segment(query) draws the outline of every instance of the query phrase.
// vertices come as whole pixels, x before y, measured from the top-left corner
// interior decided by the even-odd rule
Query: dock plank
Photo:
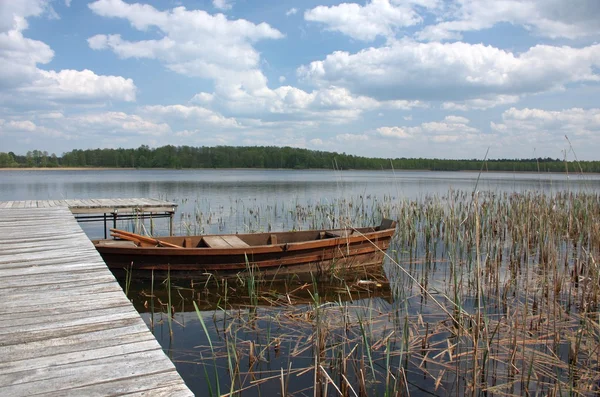
[[[68,208],[67,200],[43,201],[30,201],[0,203],[0,335],[0,395],[15,396],[42,396],[170,395],[193,396],[156,340],[133,307]],[[87,205],[97,205],[88,199]]]

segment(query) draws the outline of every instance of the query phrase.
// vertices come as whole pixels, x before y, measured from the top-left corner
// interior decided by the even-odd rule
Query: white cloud
[[[446,142],[456,142],[463,139],[466,142],[479,136],[480,134],[478,129],[468,125],[471,120],[460,116],[448,115],[441,121],[424,122],[417,126],[410,126],[406,127],[400,126],[388,126],[380,127],[375,130],[375,135],[383,138],[406,139],[418,139],[423,142],[431,142],[435,143]]]
[[[226,118],[219,114],[205,108],[197,106],[173,105],[164,106],[160,105],[155,105],[151,106],[144,106],[141,111],[151,118],[167,119],[171,118],[186,121],[192,125],[196,126],[203,123],[224,128],[238,128],[240,127],[237,121],[232,118]]]
[[[504,146],[523,151],[527,150],[530,152],[534,149],[553,158],[562,157],[565,151],[569,152],[570,146],[564,136],[568,137],[578,158],[588,160],[597,160],[598,152],[600,145],[600,109],[596,108],[587,109],[577,108],[572,108],[560,110],[548,110],[532,108],[517,109],[513,107],[502,113],[502,123],[491,122],[489,127],[501,137],[500,144]]]
[[[264,78],[258,69],[260,55],[251,45],[258,41],[268,39],[279,39],[284,36],[277,30],[265,23],[255,24],[244,19],[230,20],[222,14],[211,15],[203,10],[188,10],[182,6],[170,10],[160,11],[151,6],[143,4],[129,4],[119,0],[98,0],[88,5],[92,11],[100,16],[127,19],[137,30],[144,31],[151,27],[158,28],[162,37],[158,39],[134,41],[123,40],[120,35],[97,35],[89,38],[88,43],[93,50],[110,49],[122,58],[146,58],[157,59],[165,63],[168,68],[181,74],[218,80],[223,84],[243,84],[252,79],[254,74],[258,73]]]
[[[229,0],[213,0],[212,2],[214,7],[220,10],[224,11],[229,10],[233,8],[233,1]]]
[[[65,0],[65,5],[66,7],[70,7],[71,3],[72,0]]]
[[[365,141],[369,140],[369,137],[365,134],[358,134],[342,133],[344,134],[339,134],[334,137],[338,141],[344,142],[351,141]]]
[[[600,109],[596,108],[589,109],[573,108],[556,111],[529,108],[517,109],[513,107],[505,111],[502,115],[503,124],[490,123],[493,130],[500,131],[512,131],[517,134],[520,131],[530,131],[551,133],[562,139],[565,135],[587,137],[596,139],[600,138]]]
[[[513,104],[519,101],[519,96],[515,95],[488,95],[490,96],[474,99],[466,100],[458,102],[445,102],[442,104],[442,108],[448,110],[454,110],[467,111],[472,109],[483,110],[499,106]]]
[[[61,70],[60,72],[39,70],[41,79],[34,81],[32,86],[21,89],[31,93],[37,92],[42,94],[49,99],[96,99],[101,100],[110,99],[126,101],[135,101],[135,96],[136,88],[132,80],[117,76],[100,76],[89,70],[78,71],[74,70]]]
[[[211,103],[214,99],[214,95],[209,93],[204,92],[200,92],[200,93],[195,94],[190,101],[191,103],[204,105],[205,104]]]
[[[0,122],[0,135],[7,136],[15,140],[15,139],[23,141],[24,140],[31,142],[32,139],[45,138],[49,138],[53,139],[58,138],[68,139],[70,138],[59,129],[49,127],[37,124],[33,121],[29,119],[21,119],[19,120],[13,120],[6,122]]]
[[[38,78],[39,70],[36,65],[49,63],[55,54],[50,47],[43,42],[26,38],[22,34],[20,30],[11,30],[7,32],[0,33],[0,59],[2,66],[0,69],[0,88],[6,89],[19,86],[37,78]]]
[[[11,121],[8,123],[6,123],[6,127],[10,129],[24,131],[35,131],[37,126],[36,125],[36,124],[28,120],[24,120],[26,121]]]
[[[466,117],[450,115],[444,118],[444,121],[455,124],[467,124],[469,123],[469,119],[466,118]]]
[[[316,61],[298,69],[298,76],[320,86],[336,85],[347,88],[356,94],[369,96],[378,100],[413,99],[455,102],[475,99],[492,100],[500,95],[513,101],[514,96],[560,89],[569,83],[599,81],[600,77],[597,70],[600,65],[600,44],[579,48],[538,45],[519,55],[483,44],[453,43],[420,43],[409,40],[400,40],[379,48],[368,48],[353,54],[343,51],[336,51],[321,61]],[[473,104],[485,107],[484,102]]]
[[[481,133],[478,129],[469,125],[470,120],[464,117],[451,115],[439,121],[430,121],[415,125],[401,125],[383,126],[361,133],[340,133],[329,139],[323,139],[321,146],[331,148],[339,148],[342,143],[345,150],[352,150],[358,153],[375,154],[379,157],[388,157],[392,158],[401,157],[473,158],[479,155],[483,156],[488,147],[497,139],[497,135]]]
[[[21,31],[27,28],[26,18],[34,16],[41,16],[45,11],[48,4],[46,0],[3,0],[0,4],[0,32],[6,32],[10,30],[16,30]]]
[[[18,22],[8,31],[0,32],[0,62],[2,66],[0,70],[0,101],[11,106],[14,102],[27,103],[40,103],[49,101],[68,100],[117,100],[134,101],[136,88],[132,80],[117,76],[100,76],[89,70],[64,70],[56,71],[39,69],[38,65],[48,64],[54,58],[54,52],[46,43],[28,38],[23,35],[23,30],[27,28],[25,17],[40,15],[46,8],[46,2],[23,1],[3,3],[0,13],[0,23],[6,27],[8,19]]]
[[[63,113],[59,112],[50,112],[46,113],[36,112],[38,118],[45,119],[61,119],[65,117]]]
[[[411,135],[404,130],[404,128],[395,126],[393,127],[381,127],[375,130],[380,135],[384,137],[403,138],[408,138],[412,137]]]
[[[215,94],[212,105],[223,108],[229,113],[243,116],[268,118],[276,118],[281,115],[287,116],[288,122],[293,123],[303,120],[318,124],[323,123],[343,124],[358,119],[364,112],[380,108],[405,109],[423,105],[417,101],[378,101],[366,96],[355,95],[347,89],[334,86],[326,87],[309,92],[290,86],[282,86],[275,89],[263,88],[252,91],[237,87],[229,91],[221,91]]]
[[[426,27],[416,35],[420,40],[441,40],[460,39],[462,32],[488,29],[499,23],[509,23],[515,25],[520,25],[538,35],[553,38],[565,38],[574,39],[579,37],[596,35],[600,33],[600,3],[596,0],[579,0],[575,2],[562,0],[513,0],[491,1],[469,0],[456,0],[451,2],[447,12],[441,14],[441,22]]]
[[[373,41],[377,36],[389,37],[393,36],[398,28],[412,26],[422,22],[422,18],[409,3],[391,2],[387,0],[373,0],[362,6],[355,3],[344,3],[330,7],[321,6],[305,11],[304,16],[305,20],[324,24],[327,30],[340,32],[355,39],[366,41]]]
[[[281,33],[264,23],[256,24],[243,20],[229,20],[221,14],[211,15],[201,10],[187,10],[182,7],[164,11],[160,11],[148,5],[128,4],[120,0],[99,0],[89,5],[91,9],[100,16],[125,18],[137,29],[144,31],[150,27],[157,27],[162,37],[150,40],[130,41],[124,39],[119,35],[98,35],[88,38],[90,49],[110,49],[121,58],[152,58],[164,62],[169,69],[185,75],[206,78],[214,81],[214,93],[201,92],[192,98],[191,103],[210,107],[222,113],[238,117],[265,118],[264,122],[272,121],[281,115],[287,115],[289,124],[303,120],[339,124],[356,120],[363,112],[381,107],[397,109],[407,109],[423,105],[417,101],[379,101],[364,95],[355,95],[349,89],[328,85],[310,92],[291,86],[281,86],[273,89],[269,87],[267,79],[260,69],[260,54],[252,47],[256,41],[284,37]]]
[[[287,11],[286,11],[285,15],[288,16],[295,15],[298,11],[298,9],[296,8],[292,8]]]
[[[74,116],[70,118],[71,126],[79,126],[79,128],[88,128],[88,131],[82,129],[81,133],[86,134],[94,133],[99,135],[106,134],[119,135],[123,134],[128,135],[145,135],[158,136],[171,133],[171,129],[169,125],[163,122],[153,122],[143,118],[138,115],[121,112],[105,112],[100,113]]]

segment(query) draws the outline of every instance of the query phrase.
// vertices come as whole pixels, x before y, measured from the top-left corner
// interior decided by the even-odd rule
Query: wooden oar
[[[160,240],[150,237],[144,236],[137,234],[116,229],[111,228],[110,231],[112,232],[111,235],[125,240],[145,242],[145,243],[154,244],[165,247],[176,248],[183,248],[181,246]]]
[[[122,232],[118,231],[112,231],[111,236],[120,238],[120,239],[132,241],[137,242],[141,242],[160,246],[164,247],[177,248],[183,248],[181,246],[156,239],[149,237],[139,235],[132,233],[123,234]]]

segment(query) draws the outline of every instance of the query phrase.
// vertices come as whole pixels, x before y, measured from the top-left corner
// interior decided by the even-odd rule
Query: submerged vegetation
[[[475,171],[482,169],[482,161],[475,159],[454,160],[444,159],[404,158],[386,159],[357,156],[344,153],[328,152],[286,147],[242,147],[220,146],[214,147],[166,146],[154,148],[143,145],[136,149],[98,149],[74,150],[59,156],[38,150],[30,151],[25,156],[12,153],[0,153],[0,167],[96,167],[119,168],[170,168],[174,169],[201,168],[269,168],[292,169],[341,169],[388,170]],[[570,161],[547,158],[535,158],[533,159],[505,159],[487,160],[484,165],[484,169],[491,171],[568,172],[600,172],[600,161]]]
[[[295,228],[331,227],[331,223],[356,226],[370,224],[384,216],[398,220],[398,230],[383,267],[354,274],[333,273],[321,279],[315,275],[277,280],[262,277],[254,270],[230,279],[216,280],[211,277],[178,279],[169,274],[163,285],[127,278],[129,294],[190,387],[201,395],[245,395],[390,396],[426,393],[436,395],[598,395],[600,388],[600,196],[596,193],[507,193],[450,191],[445,196],[428,196],[412,201],[382,197],[353,197],[328,204],[244,207],[243,221],[256,230],[266,230],[272,227]],[[219,213],[203,214],[182,214],[182,230],[203,230],[221,222]]]

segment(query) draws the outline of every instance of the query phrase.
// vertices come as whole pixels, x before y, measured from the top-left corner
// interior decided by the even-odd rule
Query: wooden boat
[[[284,272],[293,266],[294,271],[324,271],[371,265],[381,263],[395,231],[396,222],[385,218],[379,226],[373,227],[287,232],[242,234],[167,237],[152,238],[112,229],[113,235],[116,239],[94,240],[94,245],[110,268],[121,268],[169,270],[212,272],[233,272],[251,269],[270,270],[277,272]]]

